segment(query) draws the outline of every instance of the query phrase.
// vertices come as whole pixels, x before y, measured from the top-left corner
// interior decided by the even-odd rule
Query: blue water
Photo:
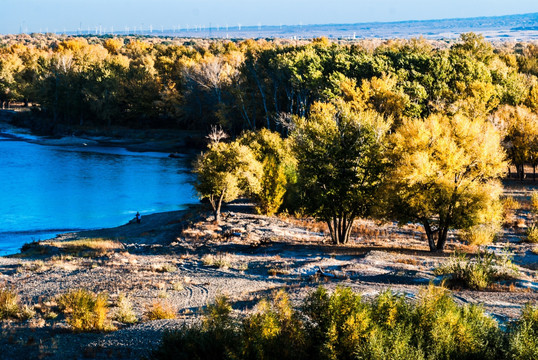
[[[190,158],[173,159],[162,153],[134,153],[121,148],[99,147],[63,147],[39,145],[5,137],[0,134],[0,255],[17,252],[23,243],[54,237],[57,233],[83,229],[91,229],[121,225],[132,219],[138,210],[141,214],[183,209],[186,205],[197,201],[190,182],[191,176],[189,172]]]

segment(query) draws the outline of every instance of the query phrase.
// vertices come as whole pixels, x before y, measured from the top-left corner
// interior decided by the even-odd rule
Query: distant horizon
[[[364,21],[351,23],[337,22],[330,23],[288,24],[257,24],[239,25],[240,28],[247,29],[257,28],[296,27],[333,26],[345,25],[392,24],[406,23],[435,22],[462,20],[485,19],[534,15],[538,15],[538,11],[534,12],[520,13],[486,16],[453,17],[424,19],[411,19],[391,21]],[[77,31],[81,31],[80,36],[89,35],[105,35],[115,34],[123,36],[130,35],[141,34],[145,35],[153,33],[158,34],[162,31],[157,26],[150,30],[150,25],[144,28],[134,28],[134,30],[126,34],[125,30],[117,30],[113,27],[109,29],[101,27],[102,32],[98,34],[98,27],[93,28],[89,27],[89,34],[86,33],[88,29],[67,29],[60,31],[43,31],[7,33],[0,33],[0,35],[37,34],[47,34],[47,33],[60,35],[64,34],[69,35],[76,35]],[[164,27],[163,30],[168,34],[172,32],[194,32],[196,27],[200,27],[197,31],[207,31],[210,29],[224,28],[226,26],[214,24],[202,24],[190,26],[189,28],[170,28]],[[238,25],[227,26],[230,30],[237,29]]]
[[[471,3],[465,0],[454,0],[449,3],[439,3],[433,4],[428,0],[409,0],[405,2],[394,0],[379,0],[374,4],[361,0],[334,0],[330,2],[323,0],[277,0],[252,2],[248,0],[232,0],[225,2],[220,0],[117,0],[4,0],[0,17],[0,34],[36,33],[58,33],[83,31],[115,33],[134,29],[148,31],[173,30],[191,28],[221,28],[288,26],[299,26],[382,23],[392,23],[481,18],[521,15],[538,13],[538,3],[530,0],[516,0],[508,4],[499,0],[477,0]]]

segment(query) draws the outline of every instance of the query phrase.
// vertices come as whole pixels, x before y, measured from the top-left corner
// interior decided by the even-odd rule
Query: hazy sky
[[[80,27],[84,30],[101,25],[103,29],[125,30],[126,27],[147,29],[151,24],[154,29],[167,28],[205,25],[235,26],[239,23],[243,25],[256,25],[348,23],[379,21],[417,20],[462,17],[488,16],[538,12],[538,0],[358,0],[110,0],[0,0],[0,33],[19,33],[21,29],[28,32],[76,30]]]

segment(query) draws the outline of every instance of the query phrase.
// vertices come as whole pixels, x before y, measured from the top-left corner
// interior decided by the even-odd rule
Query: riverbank
[[[0,133],[7,131],[13,133],[29,134],[33,137],[25,139],[35,144],[55,146],[84,146],[121,147],[133,152],[159,152],[173,154],[194,154],[205,148],[205,134],[199,131],[168,129],[133,129],[121,127],[112,127],[104,128],[84,126],[65,126],[55,128],[53,135],[43,131],[40,127],[35,125],[37,121],[28,109],[17,110],[0,110]]]
[[[157,345],[164,331],[199,319],[204,307],[222,293],[228,296],[237,314],[250,312],[258,300],[271,295],[276,289],[286,289],[295,305],[321,284],[330,289],[346,285],[369,299],[388,289],[404,295],[411,302],[425,285],[442,281],[434,269],[451,261],[450,251],[473,251],[451,235],[447,254],[432,253],[428,251],[421,228],[413,225],[398,227],[395,223],[380,225],[364,220],[358,221],[353,231],[352,242],[344,246],[331,246],[324,224],[310,220],[256,215],[249,203],[235,203],[225,209],[221,225],[213,224],[211,212],[199,204],[184,211],[168,212],[143,216],[140,224],[133,222],[112,228],[64,234],[59,237],[27,246],[22,253],[15,256],[0,258],[0,282],[17,292],[23,303],[35,306],[36,316],[26,321],[1,322],[0,346],[6,359],[39,358],[56,359],[89,357],[98,359],[113,358],[139,359]],[[502,322],[517,317],[526,303],[537,301],[534,245],[513,241],[497,244],[490,248],[493,252],[506,247],[514,256],[515,266],[518,270],[517,281],[480,291],[474,291],[463,288],[453,290],[453,296],[459,304],[481,303],[487,312]],[[64,316],[57,308],[57,297],[73,288],[108,293],[111,319],[118,309],[117,302],[121,293],[130,299],[137,322],[130,325],[114,320],[115,331],[96,333],[73,333]],[[157,303],[172,308],[176,319],[150,321],[146,311]],[[514,228],[506,230],[516,237],[521,234]],[[50,311],[59,315],[50,318]]]

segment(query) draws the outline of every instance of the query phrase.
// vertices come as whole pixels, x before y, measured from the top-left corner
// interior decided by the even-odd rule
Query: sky
[[[13,34],[23,32],[57,32],[95,29],[100,26],[103,31],[132,29],[137,28],[169,29],[199,26],[214,26],[280,25],[347,23],[398,21],[505,15],[538,12],[538,0],[365,0],[0,0],[0,34]]]

